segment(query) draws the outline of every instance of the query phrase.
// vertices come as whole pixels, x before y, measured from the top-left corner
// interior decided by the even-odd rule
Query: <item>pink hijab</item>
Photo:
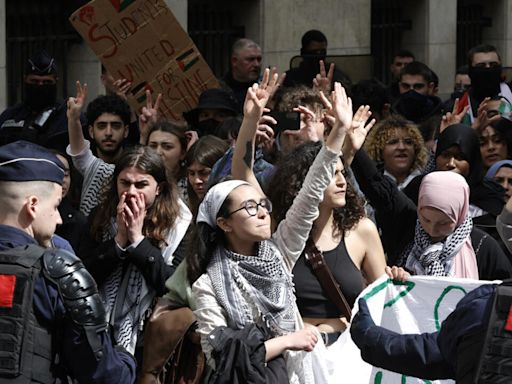
[[[438,209],[448,216],[457,227],[465,222],[468,216],[469,204],[469,187],[464,177],[454,172],[446,171],[438,171],[427,174],[423,179],[420,187],[418,205],[418,211],[424,207],[430,207]],[[471,237],[467,236],[462,246],[454,258],[454,276],[457,277],[477,279],[479,278],[477,262],[475,253],[471,243]]]

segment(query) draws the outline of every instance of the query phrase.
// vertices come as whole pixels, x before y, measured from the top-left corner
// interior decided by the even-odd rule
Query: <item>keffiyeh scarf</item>
[[[418,220],[416,224],[415,236],[413,241],[406,249],[402,255],[402,260],[405,260],[405,267],[418,274],[433,276],[449,276],[453,265],[454,256],[458,253],[470,235],[473,227],[472,219],[468,216],[465,221],[460,225],[456,229],[444,242],[433,243],[430,236],[424,230]]]
[[[131,263],[124,263],[120,262],[114,271],[100,288],[100,293],[106,309],[108,318],[113,328],[113,334],[115,341],[133,355],[136,346],[138,333],[142,328],[144,315],[150,306],[154,295],[154,291],[148,287],[140,271]],[[116,226],[113,218],[110,231],[104,235],[104,241],[114,237],[116,233]]]
[[[207,270],[209,276],[212,283],[214,293],[221,306],[226,310],[229,326],[235,329],[242,329],[246,323],[255,322],[252,309],[255,306],[272,335],[281,335],[295,330],[295,319],[293,285],[291,276],[286,270],[275,246],[269,241],[259,242],[258,256],[247,256],[234,253],[222,247],[217,247]],[[247,295],[251,301],[246,300]]]

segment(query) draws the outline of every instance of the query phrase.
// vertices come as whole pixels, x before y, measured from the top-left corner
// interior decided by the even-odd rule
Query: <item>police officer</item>
[[[62,194],[63,166],[56,156],[41,146],[25,141],[19,141],[0,147],[0,383],[45,383],[66,382],[70,378],[80,383],[133,383],[135,379],[135,362],[132,356],[123,350],[113,347],[107,328],[105,312],[94,281],[76,256],[66,251],[49,248],[56,227],[61,221],[58,209]]]
[[[460,300],[453,312],[443,322],[438,332],[402,335],[374,324],[365,299],[359,299],[359,310],[352,320],[350,331],[353,340],[361,351],[361,358],[372,365],[409,376],[430,380],[443,379],[455,379],[458,384],[495,384],[512,382],[512,350],[511,346],[512,324],[512,279],[499,284],[485,284],[473,290]]]
[[[67,131],[66,103],[57,101],[57,90],[58,78],[56,61],[46,51],[42,50],[33,54],[26,63],[23,85],[23,102],[8,108],[0,115],[0,144],[6,144],[18,140],[27,140],[48,147],[56,149],[64,153],[68,142]]]

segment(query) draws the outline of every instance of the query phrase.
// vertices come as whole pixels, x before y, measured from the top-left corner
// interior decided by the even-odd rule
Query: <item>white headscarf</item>
[[[250,185],[248,182],[240,180],[231,180],[219,183],[210,188],[200,205],[199,208],[196,221],[198,223],[203,222],[207,223],[210,227],[215,228],[217,225],[216,221],[218,212],[219,212],[220,208],[229,194],[236,188],[242,185]]]

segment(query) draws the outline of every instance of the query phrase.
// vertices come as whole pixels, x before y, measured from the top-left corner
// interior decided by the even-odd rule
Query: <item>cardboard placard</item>
[[[206,89],[220,87],[217,80],[195,45],[163,0],[93,0],[74,12],[69,19],[72,24],[99,58],[105,67],[115,79],[125,78],[132,83],[128,98],[131,107],[138,112],[146,103],[145,89],[152,91],[154,101],[158,92],[163,95],[160,107],[160,114],[171,120],[179,122],[183,121],[182,113],[193,109],[197,104],[199,95]]]

